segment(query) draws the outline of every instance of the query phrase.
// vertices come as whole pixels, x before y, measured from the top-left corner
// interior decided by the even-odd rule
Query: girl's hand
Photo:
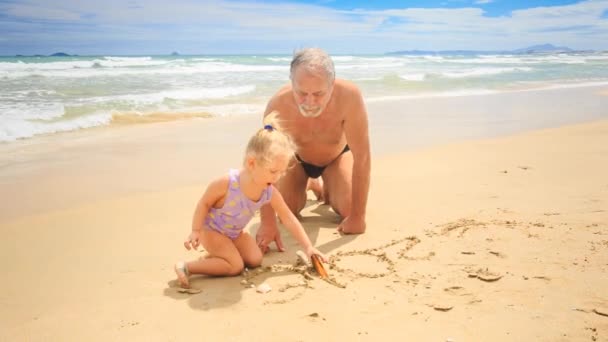
[[[195,251],[200,244],[200,231],[196,230],[195,230],[193,231],[192,231],[188,238],[184,241],[184,245],[187,250],[194,249]]]
[[[321,252],[312,246],[306,250],[307,257],[308,255],[309,259],[313,254],[317,254],[321,259],[322,261],[326,263],[328,262],[328,258]]]

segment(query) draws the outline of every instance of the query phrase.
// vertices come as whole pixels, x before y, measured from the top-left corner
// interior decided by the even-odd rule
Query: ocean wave
[[[55,133],[73,131],[81,129],[96,127],[106,125],[111,121],[111,115],[108,113],[93,113],[89,115],[77,117],[72,119],[48,122],[24,120],[13,118],[2,118],[3,125],[0,128],[0,141],[5,142],[13,141],[18,139],[29,138],[38,135]]]
[[[0,77],[11,79],[31,77],[58,78],[73,78],[112,77],[132,75],[142,76],[147,75],[187,75],[198,74],[241,73],[250,72],[254,73],[265,72],[287,72],[289,67],[280,65],[256,65],[238,64],[214,61],[208,61],[196,63],[192,62],[187,63],[183,60],[161,61],[152,61],[144,63],[134,63],[127,61],[107,61],[96,59],[91,61],[52,62],[46,63],[20,63],[16,62],[6,63],[0,63]]]
[[[47,121],[59,118],[63,116],[65,112],[65,108],[63,103],[56,101],[52,102],[32,101],[14,101],[10,102],[6,101],[2,101],[0,104],[0,119],[3,124],[7,121],[12,120],[16,121],[21,120],[32,120]]]
[[[214,99],[221,99],[253,92],[257,87],[254,85],[245,85],[243,86],[211,88],[194,88],[171,90],[149,93],[117,95],[99,96],[82,100],[86,103],[99,103],[118,102],[129,103],[138,105],[147,104],[160,104],[167,100],[179,100],[184,101],[193,100],[191,101]]]
[[[570,55],[524,55],[520,56],[512,55],[482,55],[475,58],[466,58],[449,60],[451,63],[466,64],[516,64],[520,65],[527,64],[545,64],[549,63],[554,64],[584,64],[588,62],[590,56]]]
[[[424,73],[412,73],[410,74],[400,74],[399,77],[400,78],[407,81],[424,81],[426,78],[426,74]]]
[[[39,58],[0,57],[0,140],[13,140],[17,138],[104,125],[130,124],[235,115],[261,115],[267,102],[280,87],[288,81],[290,56],[214,56],[142,57],[98,56],[94,57]],[[336,56],[334,60],[339,77],[356,82],[370,102],[387,98],[482,95],[508,91],[582,86],[608,83],[607,53],[588,54],[448,56]]]
[[[267,60],[274,62],[281,62],[290,63],[292,59],[291,57],[266,57]]]
[[[478,77],[489,76],[507,73],[520,72],[530,72],[535,69],[528,67],[522,67],[494,68],[488,67],[490,68],[477,68],[465,70],[453,71],[448,71],[437,73],[431,74],[438,77],[455,78],[461,78]]]
[[[342,70],[353,70],[357,69],[361,70],[380,69],[400,68],[404,66],[404,63],[400,62],[396,62],[392,63],[379,63],[369,64],[365,63],[357,64],[346,64],[336,65],[335,68],[337,71]]]

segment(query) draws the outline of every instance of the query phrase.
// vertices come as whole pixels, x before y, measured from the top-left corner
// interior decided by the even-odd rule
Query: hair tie
[[[264,129],[269,131],[273,131],[274,129],[272,125],[268,124],[266,125],[264,125]]]

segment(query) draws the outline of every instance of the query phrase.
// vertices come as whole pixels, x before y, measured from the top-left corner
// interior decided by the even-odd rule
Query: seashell
[[[498,280],[502,278],[502,275],[498,273],[494,272],[492,272],[486,268],[484,271],[484,269],[480,269],[477,273],[477,278],[484,281],[489,282],[497,281]]]
[[[433,309],[437,310],[438,311],[443,311],[445,312],[450,310],[454,307],[452,305],[444,304],[435,304],[437,305],[433,305]]]
[[[179,288],[176,290],[180,293],[195,294],[201,293],[199,292],[203,291],[201,289],[193,288]]]
[[[312,265],[309,259],[305,253],[303,251],[299,250],[296,252],[297,258],[298,256],[299,261],[307,267],[311,267]]]
[[[261,283],[256,289],[257,292],[260,293],[267,293],[271,291],[272,290],[271,286],[266,283]]]

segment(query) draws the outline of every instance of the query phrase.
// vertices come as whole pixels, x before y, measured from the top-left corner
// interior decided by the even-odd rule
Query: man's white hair
[[[335,70],[333,61],[325,51],[319,48],[304,48],[306,49],[299,50],[295,52],[291,63],[290,72],[290,79],[293,79],[295,71],[298,67],[305,67],[307,71],[316,74],[323,72],[327,77],[330,83],[334,81],[335,77]]]

